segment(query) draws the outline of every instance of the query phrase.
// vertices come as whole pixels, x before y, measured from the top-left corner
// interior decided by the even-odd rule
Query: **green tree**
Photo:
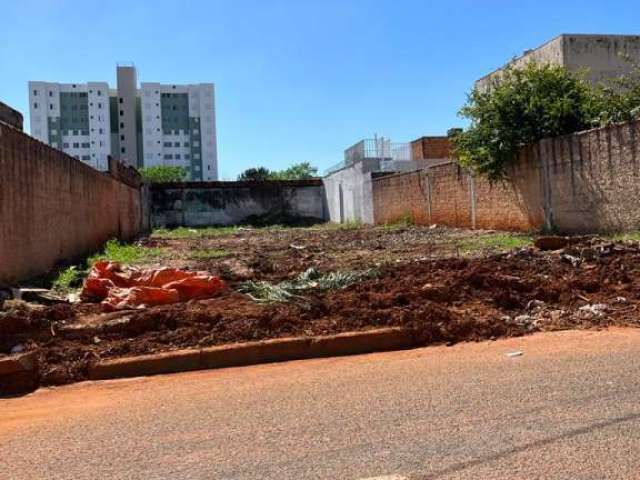
[[[568,71],[564,67],[531,63],[520,69],[506,68],[501,78],[485,90],[475,89],[469,94],[467,102],[460,111],[461,116],[471,121],[469,128],[455,136],[453,140],[460,163],[495,180],[503,178],[507,166],[516,161],[520,148],[544,138],[562,135],[588,128],[593,124],[597,108],[596,96],[592,87],[581,77]]]
[[[288,168],[284,170],[271,173],[274,179],[286,180],[290,180],[309,179],[317,177],[318,173],[317,167],[313,167],[309,162],[304,162],[295,164]]]
[[[238,181],[262,181],[270,179],[272,173],[267,168],[263,167],[259,167],[255,168],[250,168],[242,172],[238,177]]]
[[[149,167],[141,168],[139,172],[145,182],[154,183],[177,182],[183,181],[186,177],[186,169],[178,166],[173,166],[159,165]]]
[[[630,68],[629,73],[602,80],[596,88],[596,99],[594,105],[595,115],[595,119],[599,125],[604,126],[614,123],[624,122],[634,120],[640,118],[640,66],[632,62],[630,58],[626,57],[624,58],[629,64]]]
[[[251,168],[244,171],[238,177],[238,181],[253,181],[276,180],[289,180],[308,179],[317,177],[318,168],[311,166],[309,162],[303,162],[301,163],[295,164],[285,170],[277,171],[271,171],[265,167]]]

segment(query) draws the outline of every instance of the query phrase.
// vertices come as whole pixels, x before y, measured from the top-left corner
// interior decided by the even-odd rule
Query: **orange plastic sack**
[[[211,275],[207,272],[192,272],[169,268],[150,270],[143,270],[129,269],[125,272],[117,262],[102,262],[95,263],[84,283],[82,293],[82,298],[98,298],[103,299],[102,304],[106,309],[120,309],[141,308],[179,302],[194,299],[211,297],[226,289],[226,284],[219,277]]]

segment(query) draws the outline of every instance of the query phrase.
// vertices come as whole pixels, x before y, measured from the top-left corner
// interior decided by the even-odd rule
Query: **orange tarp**
[[[95,264],[84,283],[82,293],[82,298],[103,298],[102,305],[109,309],[118,309],[141,308],[152,306],[179,302],[194,299],[211,297],[226,289],[226,284],[219,277],[211,275],[207,272],[193,272],[169,268],[146,270],[129,269],[123,270],[119,263],[102,261]]]

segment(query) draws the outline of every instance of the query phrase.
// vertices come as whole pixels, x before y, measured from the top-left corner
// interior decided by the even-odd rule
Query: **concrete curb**
[[[327,336],[285,338],[225,345],[195,350],[182,350],[132,357],[104,360],[90,366],[89,375],[90,380],[99,380],[121,378],[198,370],[250,365],[302,359],[358,354],[384,351],[408,349],[418,345],[410,331],[400,327],[394,327],[360,332],[351,332]]]

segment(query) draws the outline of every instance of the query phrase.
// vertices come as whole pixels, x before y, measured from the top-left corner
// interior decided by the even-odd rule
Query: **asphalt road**
[[[107,382],[91,382],[54,389],[44,389],[25,397],[0,401],[0,479],[360,479],[364,478],[505,479],[640,479],[640,330],[613,330],[603,332],[561,332],[508,340],[351,357],[315,360]],[[504,354],[520,349],[524,355],[510,358]]]

